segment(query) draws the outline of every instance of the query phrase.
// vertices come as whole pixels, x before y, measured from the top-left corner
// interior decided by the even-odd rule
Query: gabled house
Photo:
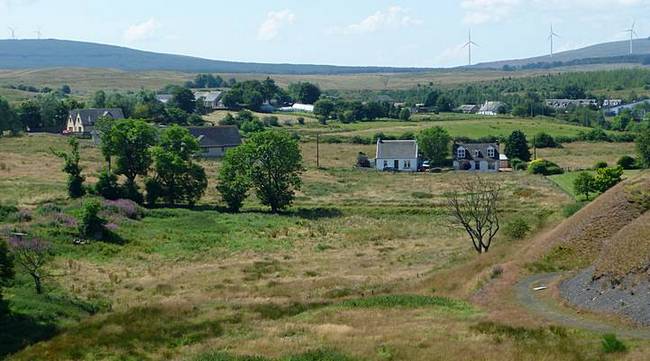
[[[418,146],[416,140],[383,140],[379,139],[377,142],[375,163],[376,169],[381,171],[385,170],[389,170],[411,172],[416,172],[418,169]]]
[[[504,113],[506,109],[506,104],[502,102],[496,101],[486,101],[483,106],[481,106],[478,112],[478,114],[482,115],[486,115],[493,116]]]
[[[499,172],[501,165],[501,158],[498,143],[454,143],[453,148],[453,165],[456,170],[463,171],[492,172]]]
[[[597,99],[546,99],[545,102],[546,106],[550,107],[556,110],[565,110],[571,106],[580,107],[598,107],[598,103]]]
[[[235,126],[215,126],[213,127],[189,127],[188,130],[199,142],[202,157],[211,158],[223,157],[228,149],[237,147],[242,143],[240,134],[238,128]]]
[[[473,114],[477,113],[480,109],[481,108],[477,105],[469,104],[464,104],[466,105],[462,105],[457,108],[456,109],[457,112],[467,114]]]
[[[76,109],[69,111],[69,114],[65,133],[92,133],[97,120],[102,118],[121,119],[125,119],[122,110],[118,108],[94,108],[90,109]]]
[[[157,94],[155,97],[157,101],[161,102],[161,103],[166,105],[167,104],[173,99],[173,95],[169,94]]]
[[[198,91],[194,93],[196,101],[203,101],[205,107],[212,110],[223,109],[225,108],[222,101],[223,93],[222,91]]]

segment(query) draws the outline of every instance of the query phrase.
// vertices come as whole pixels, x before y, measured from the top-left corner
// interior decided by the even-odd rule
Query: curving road
[[[536,287],[546,286],[563,274],[559,273],[548,273],[534,275],[521,280],[515,286],[515,293],[518,301],[524,306],[531,311],[550,321],[566,327],[584,329],[599,333],[613,333],[623,337],[643,339],[650,339],[650,329],[634,329],[617,327],[607,323],[603,323],[593,320],[580,317],[578,314],[568,312],[562,309],[557,305],[542,299],[538,296],[549,290],[537,291],[532,290]]]

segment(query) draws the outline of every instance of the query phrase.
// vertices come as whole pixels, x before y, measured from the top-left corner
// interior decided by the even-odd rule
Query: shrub
[[[118,178],[114,173],[104,170],[99,174],[98,181],[95,185],[95,193],[101,196],[106,199],[113,200],[120,199],[122,191],[118,183]]]
[[[79,232],[82,237],[98,239],[102,237],[106,220],[100,217],[99,213],[101,209],[101,205],[99,201],[95,200],[89,200],[84,203],[79,228]]]
[[[303,117],[298,117],[297,120],[300,125],[304,125],[305,123],[305,118]]]
[[[542,132],[542,133],[537,134],[534,139],[534,145],[538,148],[554,148],[559,147],[559,145],[555,139],[550,135]]]
[[[565,172],[556,164],[550,161],[541,159],[537,160],[531,162],[528,167],[528,172],[532,174],[540,174],[546,176],[550,175],[561,174]]]
[[[11,215],[17,212],[18,212],[18,208],[14,206],[6,206],[0,205],[0,222],[5,220]]]
[[[564,206],[562,213],[567,218],[572,216],[583,208],[586,204],[586,202],[577,202]]]
[[[594,189],[599,192],[603,193],[613,187],[617,184],[622,180],[623,170],[620,166],[615,168],[602,168],[597,170],[594,179]]]
[[[627,352],[627,346],[613,334],[606,334],[602,336],[602,348],[605,353],[612,353]]]
[[[138,220],[142,218],[144,214],[140,206],[136,203],[130,200],[121,199],[112,201],[110,200],[104,200],[103,205],[104,209],[130,219],[134,220]]]
[[[595,164],[593,168],[594,170],[606,168],[608,167],[608,163],[604,161],[600,161],[596,163]]]
[[[372,139],[363,137],[356,135],[349,139],[352,144],[372,144]]]
[[[630,170],[639,168],[638,163],[637,165],[637,160],[633,157],[627,155],[622,157],[617,161],[617,165],[625,170]]]
[[[521,218],[516,218],[511,222],[506,225],[504,231],[507,236],[512,239],[515,240],[523,239],[531,229],[529,225],[525,219]]]
[[[359,152],[357,156],[357,159],[356,166],[360,168],[370,168],[371,166],[370,160],[366,154],[362,152]]]
[[[279,126],[279,121],[278,117],[274,116],[267,116],[262,118],[262,122],[263,122],[265,126],[272,126],[276,127]]]
[[[525,162],[520,159],[516,158],[515,158],[510,161],[511,165],[514,170],[522,171],[527,170],[528,166],[528,163]]]

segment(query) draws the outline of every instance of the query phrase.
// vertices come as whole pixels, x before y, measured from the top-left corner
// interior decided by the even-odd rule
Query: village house
[[[546,99],[545,102],[546,105],[556,110],[566,110],[569,106],[582,107],[598,107],[598,103],[597,99]]]
[[[604,99],[603,102],[602,106],[605,108],[617,107],[618,106],[623,105],[623,100],[621,99]]]
[[[416,172],[418,169],[418,146],[416,140],[384,140],[378,139],[376,147],[376,156],[375,163],[376,169],[382,171],[386,170],[410,172]]]
[[[296,103],[291,106],[287,106],[279,108],[278,110],[282,112],[300,112],[313,113],[314,111],[314,105],[308,104],[307,104]]]
[[[504,159],[500,156],[499,143],[454,143],[453,148],[453,165],[456,170],[463,171],[490,172],[499,172],[502,162],[508,158]]]
[[[169,94],[157,94],[155,97],[157,101],[161,102],[161,103],[166,105],[167,104],[173,99],[173,95]]]
[[[646,100],[639,101],[627,104],[612,107],[606,110],[606,115],[610,116],[614,116],[618,115],[625,110],[629,110],[632,111],[639,106],[644,106],[650,105],[650,99],[646,99]]]
[[[69,111],[69,113],[65,133],[84,133],[89,134],[93,133],[96,122],[101,118],[122,119],[124,118],[122,110],[118,108],[93,108],[89,109],[76,109]]]
[[[465,104],[460,106],[455,109],[456,112],[467,114],[474,114],[478,112],[479,112],[480,108],[478,105],[469,104]]]
[[[216,158],[224,156],[228,149],[237,147],[242,143],[240,134],[238,128],[235,126],[215,126],[213,127],[189,127],[188,130],[198,140],[201,151],[200,156],[207,158]]]
[[[222,102],[223,92],[221,91],[195,91],[194,94],[196,101],[203,101],[205,108],[213,110],[226,109]]]
[[[482,105],[478,111],[478,114],[483,115],[494,116],[505,113],[506,109],[506,104],[502,102],[496,101],[486,101],[483,106]]]

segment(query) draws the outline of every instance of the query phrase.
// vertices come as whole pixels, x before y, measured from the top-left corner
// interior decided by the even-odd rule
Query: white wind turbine
[[[11,37],[11,39],[16,39],[15,33],[16,31],[16,29],[12,27],[8,27]]]
[[[471,29],[469,31],[468,41],[463,45],[463,48],[468,48],[468,53],[469,61],[468,63],[471,67],[472,63],[472,46],[476,46],[478,47],[479,45],[473,41],[472,42],[472,38]]]
[[[634,37],[638,35],[637,34],[635,30],[635,21],[633,21],[632,26],[628,29],[623,32],[629,33],[630,37],[629,44],[629,54],[632,55],[633,55],[633,45]]]
[[[556,33],[554,31],[552,23],[551,25],[550,32],[548,38],[548,39],[550,42],[550,57],[552,58],[554,55],[554,38],[559,38],[560,36]]]

